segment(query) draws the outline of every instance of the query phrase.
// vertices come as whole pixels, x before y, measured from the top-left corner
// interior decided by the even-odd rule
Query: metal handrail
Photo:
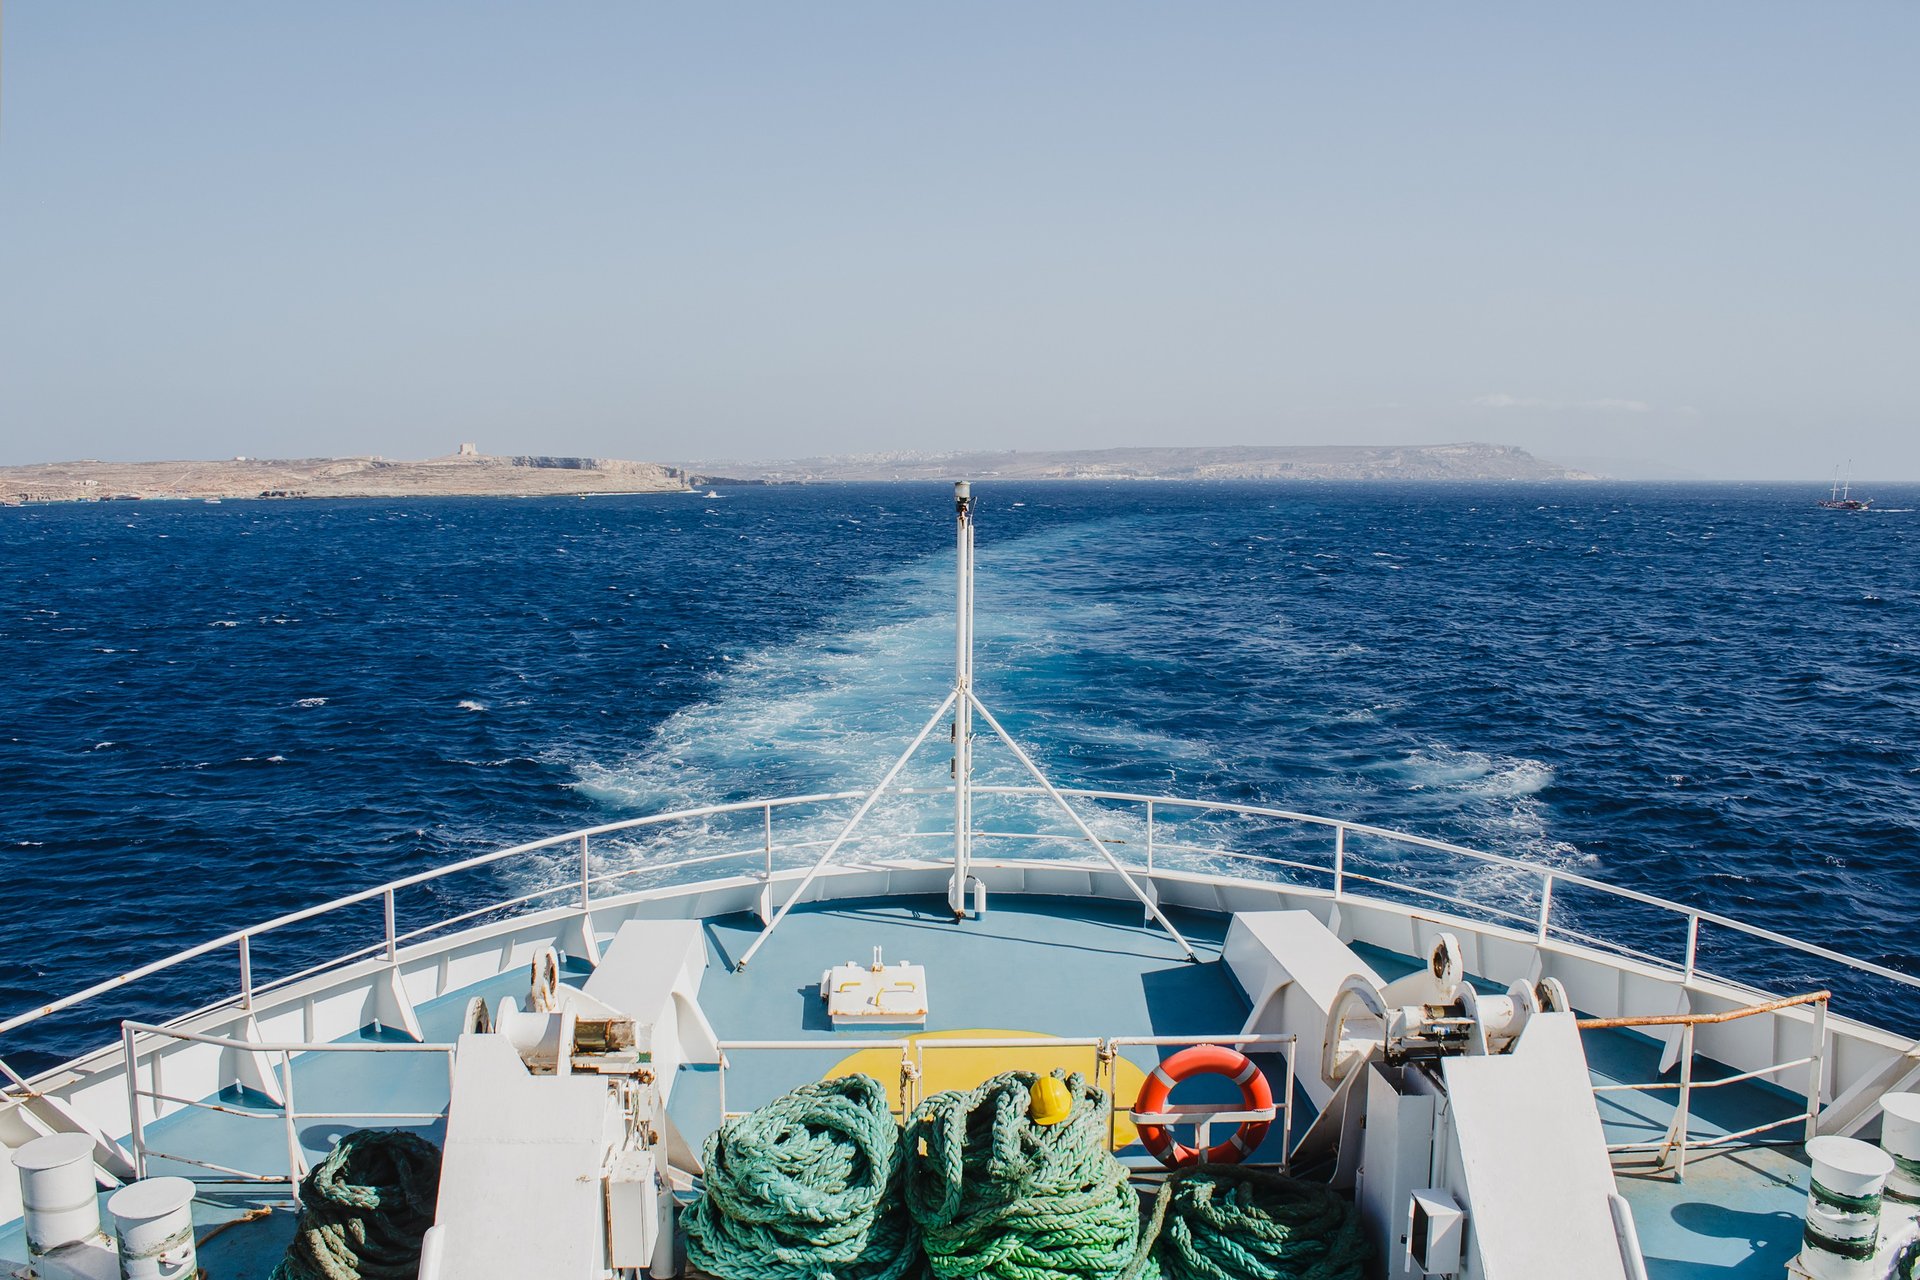
[[[891,1038],[834,1039],[732,1040],[718,1042],[719,1055],[716,1088],[719,1124],[742,1114],[727,1108],[726,1073],[731,1065],[730,1052],[835,1052],[843,1056],[864,1051],[889,1050],[900,1054],[900,1116],[904,1120],[913,1114],[919,1101],[917,1086],[925,1076],[927,1051],[983,1049],[1081,1049],[1094,1051],[1094,1084],[1099,1087],[1103,1071],[1108,1079],[1108,1147],[1118,1149],[1117,1121],[1121,1106],[1117,1093],[1117,1062],[1121,1048],[1162,1048],[1212,1044],[1281,1050],[1285,1060],[1284,1082],[1275,1093],[1273,1109],[1281,1118],[1281,1159],[1276,1165],[1285,1173],[1290,1163],[1298,1037],[1290,1033],[1237,1032],[1218,1034],[1090,1036],[1029,1035],[984,1037],[917,1034]]]
[[[1671,1154],[1676,1160],[1676,1179],[1684,1182],[1688,1151],[1728,1145],[1771,1130],[1802,1123],[1802,1143],[1816,1137],[1825,1059],[1825,1026],[1831,994],[1823,990],[1716,1012],[1581,1019],[1576,1023],[1581,1030],[1674,1026],[1682,1027],[1679,1081],[1632,1082],[1594,1086],[1593,1093],[1644,1092],[1678,1089],[1674,1115],[1664,1136],[1658,1141],[1608,1144],[1609,1154],[1657,1152],[1655,1168],[1664,1168]],[[1812,1005],[1809,1054],[1715,1080],[1695,1081],[1693,1074],[1695,1028]],[[1692,1095],[1697,1090],[1724,1087],[1800,1066],[1808,1067],[1803,1112],[1727,1134],[1695,1139],[1690,1132]]]
[[[1822,990],[1712,1013],[1693,1013],[1662,1015],[1637,1015],[1579,1019],[1576,1025],[1582,1030],[1644,1027],[1651,1026],[1691,1026],[1717,1024],[1734,1021],[1757,1015],[1805,1005],[1823,1003],[1831,999],[1830,991]]]
[[[900,1094],[901,1102],[900,1114],[903,1121],[912,1111],[916,1101],[912,1088],[918,1074],[911,1038],[885,1038],[798,1040],[729,1040],[717,1042],[718,1058],[716,1076],[716,1088],[719,1123],[723,1126],[727,1120],[743,1113],[730,1112],[727,1106],[726,1073],[731,1064],[728,1054],[732,1052],[800,1051],[836,1052],[843,1055],[871,1050],[895,1050],[901,1054]]]
[[[1285,1071],[1282,1087],[1274,1091],[1274,1106],[1281,1118],[1281,1159],[1277,1163],[1282,1173],[1290,1170],[1298,1035],[1290,1033],[1242,1032],[1219,1034],[1158,1034],[1099,1037],[1027,1036],[1011,1037],[922,1036],[913,1039],[917,1076],[924,1073],[926,1051],[989,1048],[1078,1047],[1095,1049],[1095,1086],[1104,1070],[1111,1104],[1108,1115],[1108,1146],[1118,1151],[1118,1116],[1122,1106],[1118,1091],[1117,1059],[1122,1048],[1168,1048],[1215,1045],[1284,1051]],[[1194,1115],[1188,1122],[1197,1121],[1201,1136],[1196,1145],[1206,1149],[1206,1120]],[[1213,1118],[1218,1119],[1233,1112],[1223,1112]]]
[[[865,791],[847,791],[704,806],[594,826],[515,845],[400,878],[310,907],[292,912],[205,941],[0,1022],[0,1034],[164,970],[279,929],[355,905],[388,898],[401,890],[545,849],[608,834],[666,823],[772,807],[782,807],[862,797]]]
[[[439,1053],[447,1055],[450,1075],[456,1046],[452,1043],[378,1042],[259,1042],[130,1020],[122,1022],[122,1047],[128,1103],[130,1156],[137,1177],[146,1178],[150,1159],[189,1165],[241,1180],[295,1186],[307,1171],[298,1134],[300,1120],[345,1119],[391,1121],[439,1119],[441,1112],[305,1111],[295,1109],[292,1056],[297,1053]],[[287,1156],[287,1174],[257,1173],[153,1148],[146,1141],[142,1099],[222,1113],[248,1119],[281,1120]],[[239,1108],[203,1099],[191,1099],[167,1093],[161,1085],[157,1064],[149,1069],[150,1088],[141,1086],[139,1066],[145,1037],[149,1053],[157,1050],[154,1039],[201,1044],[256,1055],[271,1062],[270,1069],[278,1078],[284,1100],[269,1110]]]
[[[1273,818],[1337,830],[1343,834],[1360,834],[1464,857],[1471,860],[1521,871],[1550,883],[1572,884],[1667,911],[1687,919],[1723,927],[1919,989],[1920,978],[1713,912],[1575,873],[1480,850],[1450,842],[1378,826],[1269,807],[1122,792],[1061,789],[1068,798],[1120,801]],[[974,786],[974,792],[1039,796],[1037,787]]]
[[[764,859],[758,878],[772,881],[776,853],[821,845],[819,840],[776,843],[772,831],[773,811],[867,799],[869,791],[845,790],[712,804],[600,824],[465,858],[221,935],[0,1021],[0,1035],[157,973],[226,948],[238,948],[241,959],[241,991],[196,1013],[232,1006],[250,1008],[255,994],[383,952],[395,961],[399,945],[492,912],[575,890],[579,910],[591,910],[593,884],[634,874],[753,858]],[[1150,872],[1173,870],[1163,864],[1168,853],[1228,857],[1331,877],[1333,895],[1345,898],[1349,879],[1485,910],[1515,921],[1522,918],[1510,910],[1347,869],[1349,836],[1361,835],[1524,873],[1540,883],[1540,906],[1534,929],[1540,942],[1554,936],[1588,938],[1552,921],[1554,886],[1573,885],[1659,910],[1686,921],[1688,942],[1681,962],[1666,962],[1607,940],[1590,940],[1657,963],[1672,963],[1688,981],[1695,975],[1698,933],[1703,922],[1918,990],[1919,977],[1720,914],[1571,872],[1385,827],[1268,806],[1110,790],[1062,789],[1068,799],[1145,806],[1145,864]],[[579,878],[525,893],[401,934],[395,926],[395,894],[448,877],[569,845],[579,846]],[[1156,841],[1158,815],[1169,809],[1267,819],[1326,829],[1334,835],[1331,863],[1324,868],[1288,859]],[[754,848],[666,861],[594,875],[590,860],[593,839],[696,820],[756,812],[762,815],[765,838]],[[292,975],[254,986],[248,956],[252,939],[350,907],[376,901],[383,903],[383,939]],[[848,844],[952,837],[950,830],[855,836]],[[983,840],[1040,837],[1073,843],[1079,836],[979,829],[973,835]],[[977,794],[1037,798],[1045,793],[1036,786],[976,786]],[[951,795],[953,787],[898,789],[902,796]]]

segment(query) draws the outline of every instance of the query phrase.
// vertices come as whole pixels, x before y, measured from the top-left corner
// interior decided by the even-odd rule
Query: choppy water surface
[[[0,875],[0,1014],[9,1014],[216,933],[469,853],[562,830],[692,803],[864,785],[879,773],[937,703],[951,674],[951,499],[941,486],[838,486],[586,500],[106,504],[0,510]],[[981,485],[979,679],[982,692],[1062,784],[1219,797],[1396,826],[1709,907],[1900,968],[1920,968],[1920,513],[1826,513],[1802,490],[1591,486],[1406,487]],[[84,1017],[0,1038],[0,1056],[27,1067],[106,1035],[118,1017],[176,1011],[214,997],[234,976],[228,955],[93,1002]],[[1524,873],[1422,860],[1421,883],[1530,915],[1536,890]],[[378,911],[260,946],[255,967],[267,976],[377,936]],[[1674,925],[1573,892],[1556,896],[1569,921],[1677,955]],[[542,863],[474,875],[402,905],[420,923],[533,883]],[[1736,950],[1709,930],[1701,960],[1782,988],[1835,981],[1830,969]],[[1324,862],[1329,841],[1244,823],[1184,832]],[[981,819],[1021,830],[1059,829],[1025,801],[982,802]],[[945,806],[928,800],[882,811],[876,831],[937,827]],[[659,840],[607,849],[607,867],[670,855]],[[1008,756],[982,745],[982,781],[1022,781]],[[936,742],[905,783],[943,784],[946,754]],[[1392,851],[1359,840],[1355,868],[1379,871]],[[1137,842],[1138,815],[1112,812],[1106,830]],[[1881,492],[1883,506],[1920,507],[1920,494]],[[1901,998],[1855,984],[1851,1000]]]

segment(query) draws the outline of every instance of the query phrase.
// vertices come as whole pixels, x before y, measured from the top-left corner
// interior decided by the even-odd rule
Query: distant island
[[[465,444],[456,454],[418,461],[399,461],[376,457],[276,460],[237,457],[231,460],[121,463],[92,460],[0,468],[0,503],[166,499],[210,500],[365,497],[384,498],[435,496],[553,496],[686,491],[689,481],[683,469],[660,464],[585,457],[484,455]]]
[[[1479,443],[1416,446],[1296,446],[1138,447],[1086,450],[926,453],[880,453],[756,463],[687,463],[686,469],[696,484],[729,480],[762,483],[802,483],[965,479],[1042,480],[1188,480],[1584,481],[1597,479],[1593,474],[1544,461],[1515,446]]]
[[[550,496],[677,492],[719,483],[782,484],[950,480],[1193,481],[1258,480],[1439,481],[1582,481],[1596,476],[1542,460],[1515,446],[1463,443],[1425,446],[1149,447],[1092,450],[865,454],[757,463],[693,463],[678,465],[589,457],[484,455],[464,444],[456,454],[416,461],[366,457],[271,460],[246,457],[215,461],[119,462],[88,460],[0,468],[0,504],[151,499],[198,500],[463,496]]]

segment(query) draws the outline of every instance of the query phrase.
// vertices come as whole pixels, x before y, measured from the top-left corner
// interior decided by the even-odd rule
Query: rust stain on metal
[[[1604,1029],[1628,1027],[1702,1025],[1729,1022],[1758,1014],[1777,1011],[1792,1007],[1824,1002],[1830,999],[1830,992],[1824,990],[1775,1000],[1718,1013],[1629,1016],[1624,1017],[1581,1019],[1576,1024],[1579,1029]]]

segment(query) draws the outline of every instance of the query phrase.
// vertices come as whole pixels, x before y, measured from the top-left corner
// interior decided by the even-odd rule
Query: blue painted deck
[[[1004,897],[982,920],[955,924],[937,899],[842,901],[795,909],[742,975],[730,970],[760,928],[749,915],[707,921],[710,961],[700,998],[722,1038],[817,1040],[820,1051],[735,1053],[727,1078],[727,1107],[743,1111],[830,1069],[846,1056],[845,1040],[902,1036],[900,1031],[834,1032],[827,1023],[817,989],[822,969],[846,960],[865,961],[879,944],[888,958],[927,966],[931,1032],[978,1028],[1076,1036],[1235,1033],[1248,1007],[1218,954],[1227,919],[1180,911],[1172,916],[1204,959],[1188,964],[1168,937],[1134,908],[1101,900]],[[1777,1280],[1798,1244],[1807,1171],[1798,1146],[1694,1155],[1685,1179],[1619,1165],[1619,1187],[1633,1205],[1652,1280]],[[295,1060],[295,1098],[302,1110],[441,1112],[449,1097],[445,1058],[436,1054],[314,1055]],[[285,1168],[285,1138],[277,1113],[229,1091],[223,1102],[260,1111],[258,1119],[183,1108],[148,1127],[149,1146],[261,1172]],[[266,1276],[292,1234],[292,1215],[282,1210],[218,1234],[202,1250],[203,1265],[222,1280]],[[1694,1131],[1726,1133],[1800,1111],[1799,1098],[1769,1085],[1745,1083],[1695,1094]],[[1584,1036],[1595,1084],[1654,1079],[1659,1045],[1631,1031],[1596,1031]],[[1609,1142],[1642,1141],[1665,1132],[1675,1094],[1600,1095]],[[704,1067],[684,1069],[676,1080],[671,1113],[696,1148],[718,1116],[717,1072]],[[451,1041],[469,997],[524,996],[525,975],[515,972],[444,996],[419,1009],[428,1040]],[[286,1204],[285,1186],[213,1185],[196,1211],[204,1232],[254,1206]],[[306,1122],[298,1136],[310,1162],[319,1160],[339,1133],[360,1126],[352,1117]],[[1362,946],[1362,956],[1389,980],[1416,967],[1411,958]],[[0,1230],[0,1258],[24,1256],[16,1224]],[[1318,1044],[1301,1053],[1302,1069],[1317,1069]],[[1150,1067],[1157,1051],[1137,1048],[1128,1057]],[[440,1122],[406,1125],[437,1140]],[[1702,1079],[1725,1073],[1702,1059],[1695,1072]],[[1270,1055],[1262,1060],[1277,1085],[1282,1063]],[[188,1172],[156,1159],[152,1172]],[[1312,1116],[1303,1099],[1296,1127]],[[1272,1139],[1260,1156],[1278,1158]]]
[[[1684,1181],[1650,1165],[1616,1165],[1616,1181],[1632,1206],[1651,1277],[1716,1277],[1725,1280],[1777,1280],[1800,1245],[1809,1170],[1796,1124],[1758,1136],[1794,1145],[1689,1152]],[[1693,1092],[1689,1130],[1696,1138],[1741,1131],[1766,1122],[1804,1115],[1804,1098],[1763,1082],[1753,1081]],[[1678,1079],[1678,1069],[1659,1075],[1660,1044],[1628,1029],[1585,1032],[1583,1036],[1595,1084]],[[1599,1107],[1609,1142],[1659,1141],[1672,1120],[1677,1090],[1652,1093],[1600,1093]],[[1718,1063],[1696,1057],[1695,1083],[1735,1074]]]
[[[728,1110],[750,1110],[800,1083],[820,1077],[849,1054],[841,1041],[905,1036],[903,1029],[833,1031],[818,992],[822,971],[847,959],[866,963],[877,944],[888,959],[926,965],[929,1003],[926,1032],[1021,1032],[1070,1037],[1237,1034],[1247,1015],[1247,1003],[1219,954],[1226,918],[1182,911],[1170,914],[1203,959],[1190,963],[1163,929],[1143,922],[1141,909],[1103,900],[1002,897],[984,919],[955,924],[941,900],[892,898],[841,902],[791,914],[742,974],[729,971],[760,931],[757,919],[745,914],[708,922],[711,969],[700,997],[722,1040],[818,1040],[819,1052],[753,1051],[732,1054],[726,1081]],[[692,1142],[714,1126],[718,1115],[716,1070],[683,1070],[673,1098],[672,1115]],[[1177,1050],[1130,1046],[1124,1055],[1144,1070]],[[1057,1064],[1072,1070],[1091,1064],[1088,1050],[1060,1050]],[[1260,1060],[1276,1083],[1284,1078],[1284,1059],[1264,1054]],[[1279,1156],[1277,1128],[1262,1159]],[[1194,1082],[1192,1100],[1210,1100],[1202,1082]],[[1297,1124],[1313,1116],[1303,1097]]]

